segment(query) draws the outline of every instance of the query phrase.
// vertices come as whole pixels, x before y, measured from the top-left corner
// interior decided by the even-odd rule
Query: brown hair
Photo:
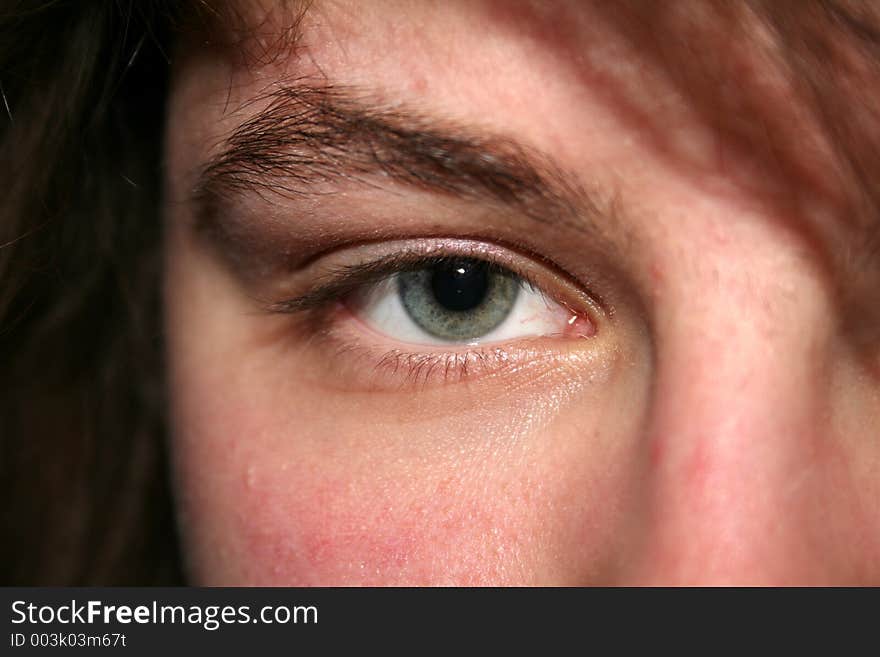
[[[0,470],[0,523],[11,534],[0,546],[0,585],[88,585],[175,584],[184,581],[170,493],[164,410],[162,327],[158,280],[161,266],[161,145],[173,41],[186,41],[259,63],[267,53],[243,47],[244,39],[260,32],[230,3],[117,0],[21,0],[0,11],[0,179],[6,183],[0,208]],[[292,43],[297,17],[288,30],[268,42],[273,53]]]
[[[6,181],[0,213],[0,476],[0,522],[9,534],[0,547],[1,581],[5,585],[132,584],[175,583],[181,580],[170,500],[162,419],[160,306],[156,282],[159,264],[160,141],[169,64],[165,55],[170,11],[157,2],[41,2],[19,2],[0,16],[0,122],[0,180]]]

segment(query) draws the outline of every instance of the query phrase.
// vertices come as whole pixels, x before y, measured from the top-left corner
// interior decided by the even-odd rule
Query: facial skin
[[[880,264],[857,257],[862,233],[828,161],[834,150],[792,102],[792,91],[755,51],[731,52],[730,61],[762,88],[762,104],[777,103],[779,131],[796,124],[806,161],[784,166],[759,147],[747,115],[733,145],[702,120],[692,101],[604,22],[598,5],[470,2],[315,2],[303,17],[300,41],[269,61],[244,63],[191,49],[179,63],[168,109],[165,295],[173,446],[181,528],[192,582],[211,585],[812,584],[880,583],[880,328],[870,291],[880,289]],[[523,320],[508,337],[482,344],[422,344],[398,338],[399,321],[375,322],[363,297],[371,282],[318,304],[298,302],[344,267],[399,253],[436,251],[495,259],[518,274],[526,270],[549,299],[542,325]],[[320,147],[292,140],[278,148],[305,163],[205,169],[285,87],[330,88],[345,117],[368,116],[453,136],[493,155],[474,159],[495,166],[495,155],[534,166],[548,193],[490,191],[477,175],[441,191],[389,166],[384,141],[372,144],[387,168],[348,161],[370,141],[342,133]],[[267,125],[304,108],[293,92]],[[283,27],[283,12],[269,12],[263,25]],[[458,171],[471,152],[456,151]],[[260,17],[263,6],[241,5]]]

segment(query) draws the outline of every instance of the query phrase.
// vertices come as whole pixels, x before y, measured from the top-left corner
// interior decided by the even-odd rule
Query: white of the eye
[[[374,285],[362,296],[354,311],[362,321],[378,332],[400,342],[428,345],[477,345],[523,338],[558,334],[564,330],[571,316],[571,312],[527,285],[523,285],[509,314],[500,324],[487,334],[476,339],[467,341],[450,341],[441,339],[425,331],[409,316],[400,298],[396,275]]]

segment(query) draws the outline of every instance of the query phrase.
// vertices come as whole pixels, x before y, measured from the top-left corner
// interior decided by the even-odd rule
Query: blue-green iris
[[[405,310],[415,323],[426,332],[438,338],[451,341],[474,340],[484,336],[500,325],[509,314],[514,305],[520,289],[520,280],[512,274],[501,270],[484,261],[473,259],[450,259],[434,266],[398,274],[398,291]]]

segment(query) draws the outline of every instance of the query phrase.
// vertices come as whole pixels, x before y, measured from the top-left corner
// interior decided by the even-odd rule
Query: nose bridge
[[[824,409],[822,343],[823,329],[814,306],[773,298],[773,290],[745,290],[735,287],[703,304],[695,316],[669,309],[672,314],[658,340],[655,385],[646,440],[649,457],[644,485],[648,521],[642,543],[640,577],[653,582],[781,583],[804,576],[792,567],[811,561],[805,533],[812,524],[810,499],[819,480],[817,453],[830,448],[823,424]]]

